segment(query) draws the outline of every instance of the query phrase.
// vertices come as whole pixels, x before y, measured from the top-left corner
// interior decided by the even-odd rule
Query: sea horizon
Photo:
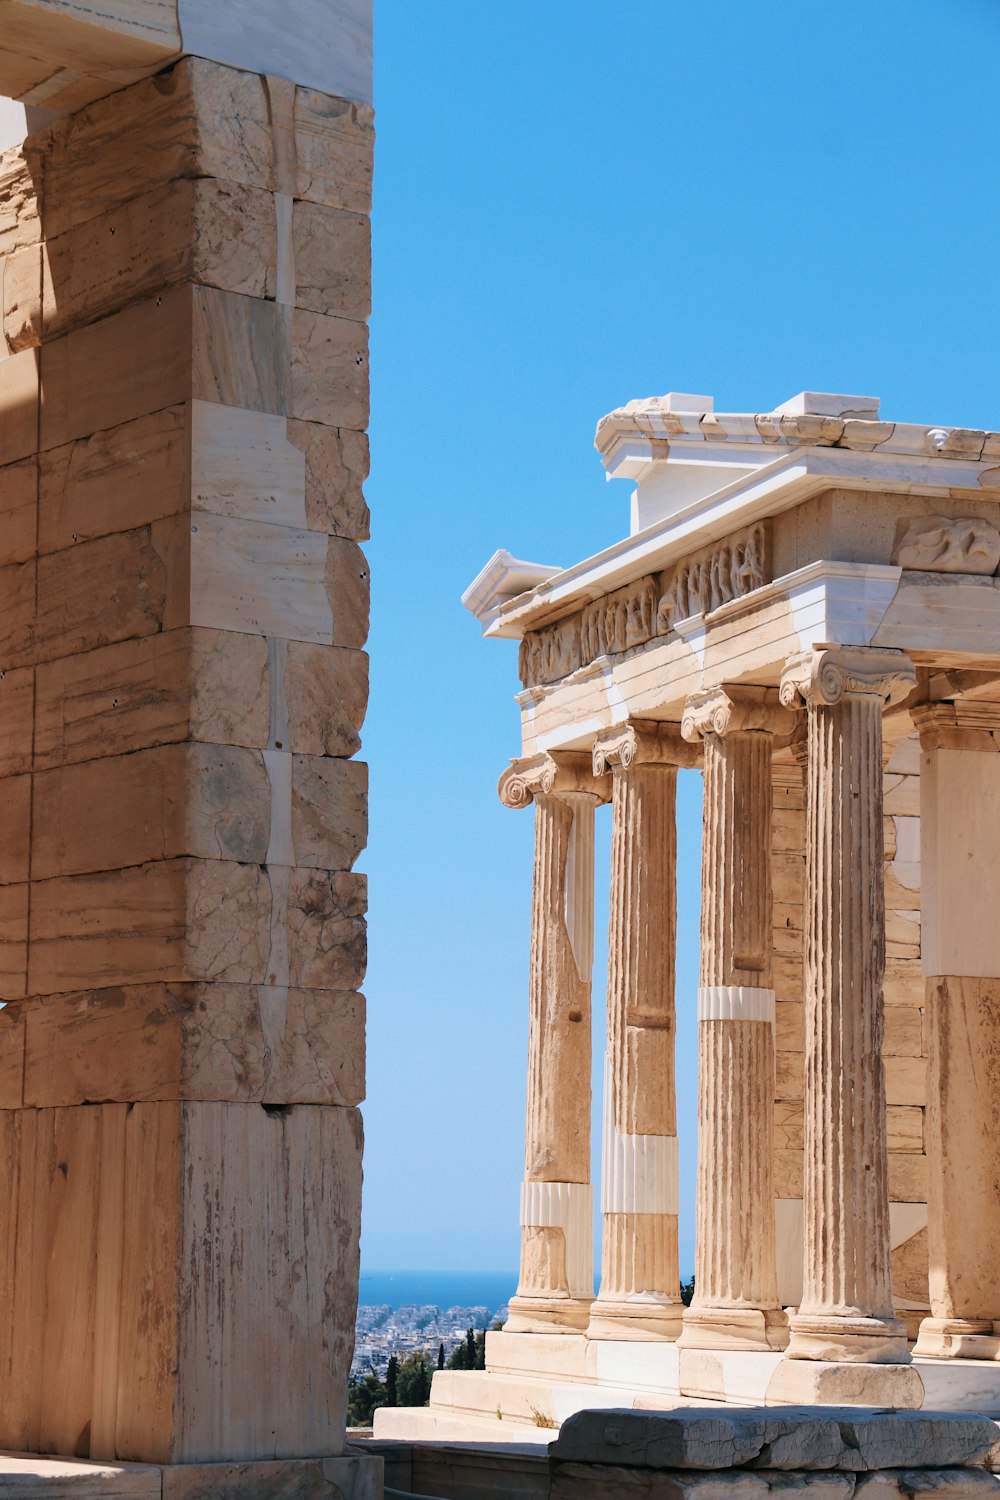
[[[469,1307],[484,1306],[491,1315],[506,1304],[516,1291],[518,1271],[504,1272],[481,1271],[386,1269],[361,1270],[359,1290],[359,1306],[389,1306],[394,1309],[411,1305],[423,1306],[430,1305],[446,1309],[453,1306]]]

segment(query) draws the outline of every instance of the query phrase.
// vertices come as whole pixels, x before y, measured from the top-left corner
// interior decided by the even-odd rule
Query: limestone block
[[[24,246],[37,242],[41,236],[37,181],[37,173],[31,171],[36,162],[37,147],[34,143],[26,142],[0,152],[0,256],[5,256]]]
[[[245,522],[212,515],[201,515],[192,527],[190,622],[219,629],[259,632],[285,638],[354,647],[364,645],[368,625],[368,567],[361,550],[352,542],[290,527]]]
[[[136,195],[180,177],[211,178],[263,189],[273,188],[273,155],[265,87],[261,77],[190,57],[179,62],[172,70],[118,92],[55,124],[51,131],[44,163],[46,234],[52,238]]]
[[[361,1174],[361,1122],[356,1110],[331,1107],[262,1108],[256,1104],[143,1102],[0,1112],[0,1188],[13,1208],[0,1241],[0,1369],[9,1398],[0,1413],[0,1439],[6,1447],[100,1455],[106,1452],[158,1462],[196,1462],[225,1451],[235,1460],[331,1454],[342,1431],[356,1301]]]
[[[136,866],[184,855],[261,864],[266,858],[270,828],[270,788],[260,752],[238,747],[196,744],[174,744],[35,773],[35,813],[32,828],[32,875],[35,880]]]
[[[39,389],[38,353],[37,349],[28,349],[0,360],[0,409],[5,416],[0,428],[0,465],[6,465],[28,457],[36,451],[38,444]]]
[[[333,1458],[306,1460],[288,1459],[274,1463],[206,1464],[169,1465],[162,1468],[162,1500],[263,1500],[366,1500],[382,1500],[384,1458],[377,1454],[355,1453]],[[157,1490],[156,1500],[161,1500],[161,1491]]]
[[[920,811],[920,777],[886,774],[884,780],[884,811],[886,815],[897,815],[919,817]]]
[[[0,841],[0,886],[29,880],[31,833],[31,775],[6,777],[0,788],[3,804],[3,837]]]
[[[886,1100],[889,1105],[924,1105],[927,1101],[927,1060],[920,1056],[895,1056],[885,1055]]]
[[[288,711],[289,746],[307,755],[350,756],[360,748],[360,731],[366,711],[368,695],[368,657],[361,651],[290,641],[287,648],[283,682]]]
[[[787,954],[775,953],[773,958],[772,975],[777,1000],[789,1003],[801,1003],[804,991],[804,980],[801,948],[797,954]]]
[[[654,1469],[729,1470],[746,1467],[758,1471],[834,1470],[849,1474],[873,1472],[904,1463],[917,1468],[983,1464],[997,1431],[986,1417],[944,1412],[860,1410],[854,1393],[883,1373],[896,1378],[897,1386],[920,1381],[914,1370],[903,1366],[825,1366],[836,1378],[820,1385],[844,1384],[852,1369],[856,1376],[849,1400],[822,1411],[813,1406],[788,1406],[778,1410],[706,1407],[650,1412],[628,1409],[584,1410],[571,1415],[563,1424],[548,1453],[556,1463],[585,1462]],[[824,1367],[816,1362],[785,1359],[777,1365],[769,1392],[797,1373],[823,1375]]]
[[[169,589],[179,581],[170,566],[176,552],[177,528],[172,522],[161,522],[149,527],[100,538],[39,559],[34,638],[36,660],[43,662],[91,650],[119,641],[155,633],[164,628]]]
[[[113,533],[135,530],[139,527],[186,510],[191,501],[190,466],[186,408],[173,406],[124,422],[43,452],[39,460],[38,517],[38,549],[43,553],[54,552]]]
[[[373,112],[370,106],[305,88],[296,88],[294,99],[294,197],[364,215],[370,211],[374,141]]]
[[[32,726],[34,699],[34,672],[30,667],[0,672],[0,778],[31,770],[32,752]]]
[[[802,1151],[804,1143],[804,1118],[802,1102],[793,1100],[776,1100],[774,1108],[774,1141],[776,1149],[784,1151]]]
[[[0,566],[24,562],[33,557],[36,547],[35,541],[38,473],[37,459],[29,458],[16,464],[6,466],[0,473]]]
[[[553,1468],[548,1494],[551,1500],[575,1500],[584,1494],[591,1500],[687,1500],[696,1496],[701,1500],[767,1500],[771,1492],[766,1478],[760,1474],[745,1472],[722,1475],[691,1472],[673,1472],[669,1474],[635,1468],[625,1468],[612,1464],[560,1463]],[[833,1476],[833,1483],[824,1476],[825,1500],[850,1500],[852,1481],[845,1476]]]
[[[924,998],[924,980],[920,957],[900,957],[887,962],[883,987],[883,996],[887,1006],[899,1004],[913,1006],[922,1006]]]
[[[889,1151],[902,1151],[912,1153],[921,1153],[924,1148],[924,1110],[918,1107],[888,1106],[886,1111],[887,1125],[887,1138]]]
[[[920,1376],[911,1364],[837,1363],[818,1360],[785,1358],[776,1368],[768,1387],[765,1400],[768,1406],[809,1404],[831,1406],[893,1407],[913,1410],[922,1407],[924,1392]],[[901,1458],[912,1456],[913,1448],[909,1454],[900,1453]]]
[[[941,1500],[986,1500],[1000,1491],[1000,1480],[994,1475],[983,1470],[965,1467],[934,1469],[892,1469],[861,1477],[855,1489],[856,1500],[880,1500],[898,1496],[933,1496]]]
[[[803,1056],[801,1052],[776,1052],[775,1057],[775,1070],[776,1078],[775,1099],[802,1101],[804,1088],[804,1075]]]
[[[16,1002],[8,1002],[0,1010],[0,1110],[20,1108],[23,1101],[26,1040],[26,1029],[24,1008]]]
[[[291,757],[291,840],[297,865],[328,870],[350,869],[367,842],[367,809],[368,767],[362,762],[334,758],[296,755]]]
[[[2,287],[2,308],[4,341],[8,354],[35,347],[42,341],[43,323],[42,275],[43,261],[42,246],[33,245],[14,252],[0,261],[0,283]]]
[[[191,311],[192,363],[191,392],[196,398],[238,408],[289,415],[295,414],[292,390],[291,351],[293,336],[293,310],[274,303],[200,287],[180,290],[182,307],[187,296]],[[339,390],[334,386],[330,391],[330,402],[336,401]]]
[[[273,297],[277,231],[272,194],[235,183],[204,179],[174,181],[117,206],[44,243],[44,330],[46,340],[121,309],[129,303],[189,281],[255,297]]]
[[[223,1100],[281,1105],[296,1103],[357,1105],[364,1096],[364,998],[355,992],[312,991],[226,984],[155,984],[84,991],[9,1004],[0,1014],[0,1102],[4,1108],[65,1106],[98,1101]],[[17,1077],[14,1099],[14,1071],[19,1060],[24,1070]]]
[[[32,621],[37,572],[35,560],[0,568],[0,596],[3,600],[3,609],[0,615],[0,661],[5,669],[30,665],[32,650]]]
[[[788,810],[776,802],[772,816],[772,850],[778,854],[789,854],[801,856],[804,834],[803,818],[801,813],[796,810]]]
[[[27,986],[27,959],[29,888],[27,884],[0,887],[0,1000],[11,1000],[24,996]]]
[[[886,907],[891,910],[920,910],[920,866],[912,867],[901,861],[894,861],[886,864],[885,875],[885,897]]]
[[[37,770],[132,752],[161,743],[188,739],[261,748],[268,742],[269,714],[267,642],[258,636],[183,628],[124,642],[47,663],[38,668],[35,731],[35,764]],[[0,682],[0,709],[4,703],[6,680]],[[3,745],[3,715],[0,711],[0,741]]]
[[[369,218],[363,213],[352,213],[307,201],[295,201],[292,211],[292,233],[295,275],[295,302],[297,306],[361,322],[368,320],[371,309],[371,238]]]
[[[911,907],[903,910],[886,909],[885,916],[886,950],[887,955],[900,956],[915,956],[920,953],[921,930],[920,911]]]
[[[890,1008],[885,1015],[883,1055],[888,1058],[919,1058],[922,1054],[922,1031],[923,1011],[917,1007],[900,1005]],[[924,1103],[922,1098],[913,1102]]]
[[[805,862],[804,855],[798,853],[785,852],[772,854],[771,865],[774,903],[801,907],[804,901],[805,889]]]
[[[926,1203],[928,1198],[928,1161],[925,1155],[914,1152],[893,1151],[888,1157],[889,1199],[894,1202],[917,1203]]]
[[[287,940],[289,983],[309,989],[347,990],[357,988],[363,980],[366,962],[365,914],[367,907],[367,881],[365,876],[347,872],[294,869],[290,875],[287,899]]]
[[[205,401],[193,401],[190,408],[191,444],[191,502],[193,509],[250,521],[305,528],[313,526],[306,513],[306,459],[288,435],[288,419],[271,413],[242,410]]]
[[[310,528],[361,541],[369,536],[370,515],[362,493],[362,484],[369,471],[369,451],[367,434],[347,428],[337,429],[314,423],[289,420],[287,424],[288,440],[304,452],[306,467],[305,500],[307,523]]]
[[[268,956],[271,901],[267,876],[258,867],[215,860],[177,859],[116,871],[34,882],[32,889],[30,993],[43,994],[130,983],[215,980],[243,983],[263,983]],[[338,984],[318,987],[351,988]]]
[[[334,427],[362,430],[367,429],[369,408],[369,378],[367,329],[364,324],[338,317],[326,316],[304,309],[294,309],[292,316],[291,349],[291,379],[288,415],[310,422],[320,422]]]
[[[776,1149],[774,1153],[774,1190],[776,1198],[801,1198],[803,1194],[803,1181],[804,1163],[802,1150]]]
[[[775,1011],[775,1049],[780,1052],[802,1052],[804,1048],[804,1007],[802,1002],[791,1002],[783,1001],[776,1004]]]
[[[929,1268],[927,1228],[925,1226],[891,1251],[893,1296],[907,1302],[928,1305],[928,1286]]]

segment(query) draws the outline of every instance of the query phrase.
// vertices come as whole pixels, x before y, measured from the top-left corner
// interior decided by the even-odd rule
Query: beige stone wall
[[[927,1307],[927,1250],[926,1227],[927,1177],[924,1125],[927,1096],[928,1045],[920,948],[919,743],[915,733],[886,743],[884,776],[886,916],[885,1024],[883,1054],[886,1077],[890,1209],[894,1300],[913,1337],[922,1307]],[[800,1284],[803,1121],[803,927],[805,804],[803,774],[790,754],[775,762],[772,861],[774,896],[774,985],[776,996],[775,1192],[778,1220],[779,1293],[784,1301],[797,1300]]]
[[[367,768],[354,758],[367,698],[367,512],[360,488],[367,466],[371,110],[281,81],[192,59],[85,108],[0,158],[0,773],[6,816],[0,872],[0,1153],[9,1213],[0,1245],[0,1385],[19,1394],[0,1414],[2,1446],[166,1460],[322,1453],[338,1446],[356,1301],[364,1047],[365,879],[352,868],[366,840]]]

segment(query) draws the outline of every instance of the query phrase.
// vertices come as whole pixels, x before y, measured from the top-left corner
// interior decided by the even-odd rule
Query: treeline
[[[380,1380],[373,1368],[366,1376],[351,1380],[348,1391],[348,1427],[369,1427],[372,1423],[374,1411],[380,1407],[417,1407],[428,1405],[434,1369],[485,1370],[485,1331],[469,1328],[464,1339],[446,1360],[443,1342],[439,1345],[436,1358],[432,1350],[415,1350],[400,1358],[393,1354],[388,1361],[385,1381]]]

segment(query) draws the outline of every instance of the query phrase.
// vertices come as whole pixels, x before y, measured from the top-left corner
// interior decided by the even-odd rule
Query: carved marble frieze
[[[905,569],[983,575],[993,575],[1000,564],[1000,528],[980,517],[950,517],[934,515],[916,518],[908,526],[893,549],[892,563]]]
[[[620,654],[674,631],[678,621],[702,616],[747,595],[771,580],[770,525],[762,521],[702,550],[661,573],[648,575],[612,592],[557,623],[525,635],[520,647],[519,674],[524,688],[555,682],[601,657]]]

